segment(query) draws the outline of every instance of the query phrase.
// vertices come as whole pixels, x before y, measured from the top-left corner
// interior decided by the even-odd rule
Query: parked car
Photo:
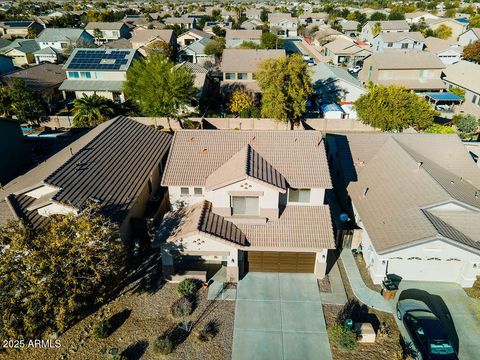
[[[403,322],[418,350],[421,353],[423,360],[459,360],[453,346],[445,331],[441,322],[438,318],[424,302],[412,299],[404,299],[397,302],[397,316],[399,320],[403,320]]]
[[[348,68],[348,72],[353,73],[358,73],[362,68],[362,66],[358,65],[356,65],[356,66]]]

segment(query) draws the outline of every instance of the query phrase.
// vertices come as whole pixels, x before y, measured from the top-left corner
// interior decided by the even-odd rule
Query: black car
[[[459,360],[453,346],[445,331],[441,322],[438,318],[429,308],[426,304],[420,301],[411,299],[406,299],[398,302],[397,307],[397,317],[404,322],[406,328],[420,353],[421,353],[423,360]]]

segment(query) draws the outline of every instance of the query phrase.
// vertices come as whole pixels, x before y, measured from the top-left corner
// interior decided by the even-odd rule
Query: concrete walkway
[[[329,273],[328,276],[331,288],[331,292],[320,292],[320,296],[323,304],[345,305],[347,302],[347,298],[343,282],[338,266],[338,262],[335,263]]]
[[[343,249],[340,256],[342,260],[350,285],[355,296],[359,301],[368,306],[384,312],[393,313],[392,306],[393,301],[388,301],[383,298],[381,294],[367,287],[362,278],[352,253],[350,249]]]
[[[225,266],[222,266],[220,270],[218,270],[215,274],[210,280],[210,284],[208,289],[207,300],[236,300],[236,289],[225,289],[224,284],[226,283],[227,275],[227,271]]]
[[[312,275],[267,273],[249,273],[239,282],[236,303],[232,356],[232,360],[328,360],[332,359],[319,291],[316,278]]]

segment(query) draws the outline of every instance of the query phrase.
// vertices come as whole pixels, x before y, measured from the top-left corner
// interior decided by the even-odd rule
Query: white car
[[[356,66],[348,68],[348,71],[351,73],[357,73],[363,68],[359,65],[356,65]]]

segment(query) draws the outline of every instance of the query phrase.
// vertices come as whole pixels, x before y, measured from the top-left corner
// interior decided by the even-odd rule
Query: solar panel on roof
[[[129,61],[124,57],[130,55],[131,51],[119,50],[111,50],[78,50],[70,61],[68,68],[73,69],[109,70],[119,70],[122,65],[126,65]]]

